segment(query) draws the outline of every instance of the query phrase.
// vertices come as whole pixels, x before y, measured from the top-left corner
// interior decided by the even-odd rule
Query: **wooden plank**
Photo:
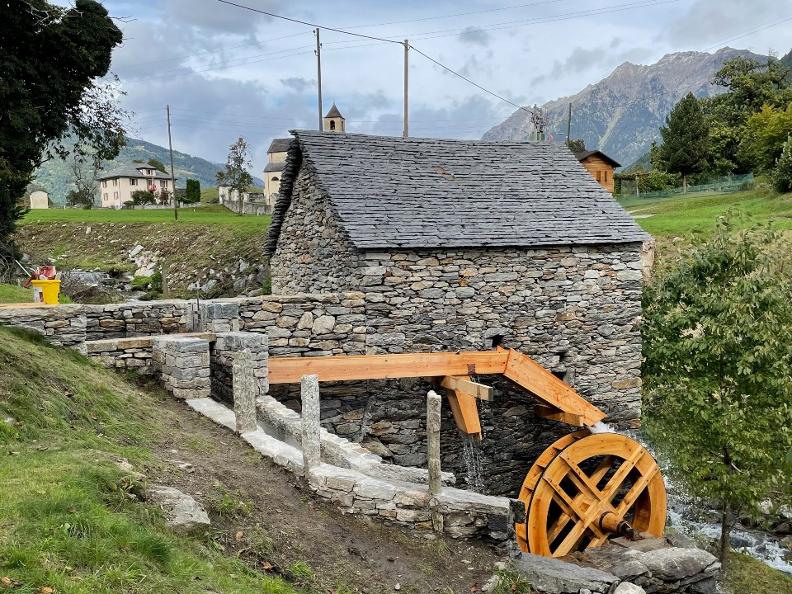
[[[440,383],[443,388],[458,391],[478,399],[488,401],[492,401],[494,391],[492,387],[472,381],[470,377],[445,376]]]
[[[564,382],[529,357],[510,349],[504,375],[508,378],[529,391],[548,405],[566,413],[577,416],[586,425],[592,425],[604,419],[606,414],[583,398],[574,390]]]
[[[298,383],[303,375],[314,374],[318,376],[320,381],[340,381],[374,379],[389,379],[413,377],[464,376],[471,374],[503,374],[510,353],[497,351],[449,352],[392,354],[384,355],[342,355],[319,357],[271,357],[268,361],[268,375],[270,384]]]
[[[565,412],[553,407],[541,405],[537,405],[534,410],[536,415],[542,418],[553,420],[580,427],[585,425],[580,415]]]
[[[447,395],[448,400],[457,428],[463,433],[481,440],[482,438],[482,432],[478,412],[476,398],[472,396],[455,390]]]

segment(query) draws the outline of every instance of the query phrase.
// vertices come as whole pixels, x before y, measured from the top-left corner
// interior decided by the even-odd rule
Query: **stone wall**
[[[152,345],[154,366],[163,383],[166,390],[178,399],[208,398],[211,392],[210,383],[210,364],[209,341],[205,339],[193,336],[160,336],[153,338]]]
[[[117,304],[81,306],[87,319],[86,340],[92,340],[145,336],[186,332],[193,330],[194,326],[191,318],[192,302],[181,300],[160,300],[162,301],[130,302]]]
[[[45,336],[48,342],[58,346],[73,347],[83,352],[86,338],[87,319],[83,311],[83,307],[78,305],[66,305],[55,307],[36,307],[0,308],[0,325],[9,325],[34,331]]]
[[[216,334],[216,339],[210,345],[211,394],[213,398],[219,401],[233,404],[233,378],[234,358],[236,354],[242,351],[246,351],[250,354],[255,380],[255,388],[253,397],[257,398],[267,394],[268,388],[267,367],[266,363],[268,355],[267,336],[246,332],[222,332]]]
[[[359,286],[358,265],[358,253],[351,244],[338,224],[323,193],[317,186],[314,173],[309,163],[304,162],[294,183],[290,204],[281,228],[281,236],[289,239],[278,242],[276,253],[271,261],[272,289],[275,294],[316,293],[357,290]]]

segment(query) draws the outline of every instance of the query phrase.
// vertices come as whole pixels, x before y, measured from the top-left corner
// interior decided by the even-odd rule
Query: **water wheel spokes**
[[[615,535],[633,537],[640,533],[662,535],[666,514],[666,495],[662,477],[655,461],[646,449],[632,439],[614,433],[590,434],[585,430],[563,437],[550,446],[537,460],[526,477],[519,496],[526,504],[526,523],[516,525],[517,539],[522,550],[541,555],[559,557],[584,548],[599,546]]]

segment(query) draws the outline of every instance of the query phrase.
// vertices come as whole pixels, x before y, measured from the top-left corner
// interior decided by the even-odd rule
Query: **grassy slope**
[[[694,194],[658,199],[644,199],[632,197],[618,201],[636,217],[640,225],[648,232],[657,237],[682,236],[704,233],[713,228],[716,218],[731,209],[742,212],[748,215],[741,223],[744,227],[754,223],[770,223],[779,230],[792,230],[792,194],[777,195],[764,191],[752,191],[727,194]]]
[[[234,267],[241,258],[250,264],[263,262],[263,245],[270,216],[238,216],[222,206],[213,205],[196,208],[180,209],[179,221],[174,223],[172,210],[140,210],[132,211],[63,209],[29,212],[15,236],[21,249],[32,255],[34,262],[54,257],[57,266],[66,269],[72,268],[133,271],[135,267],[128,257],[129,251],[139,243],[147,250],[159,253],[168,262],[169,284],[174,296],[186,295],[186,286],[196,280],[203,280],[201,270],[211,268],[215,270]]]
[[[290,585],[252,570],[239,561],[216,553],[196,538],[175,536],[168,531],[158,513],[128,496],[139,491],[140,485],[114,462],[124,456],[139,468],[160,463],[146,445],[164,432],[163,414],[154,395],[135,389],[115,375],[90,364],[75,352],[53,349],[16,331],[0,328],[0,486],[0,590],[4,582],[17,585],[10,591],[28,594],[49,586],[59,593],[166,593],[179,592],[294,593]]]
[[[20,286],[0,283],[0,303],[25,303],[32,302],[33,298],[33,289],[25,289]]]

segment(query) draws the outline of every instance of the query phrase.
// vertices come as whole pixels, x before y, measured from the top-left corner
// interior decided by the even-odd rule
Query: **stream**
[[[639,432],[624,432],[643,445],[655,458],[663,473],[668,497],[668,524],[697,541],[701,539],[718,540],[720,536],[719,512],[706,502],[689,494],[684,486],[671,479],[668,472],[669,462],[665,457],[657,453]],[[744,527],[738,523],[731,532],[731,542],[732,548],[761,561],[771,567],[792,575],[792,551],[782,543],[783,536],[767,531]]]

